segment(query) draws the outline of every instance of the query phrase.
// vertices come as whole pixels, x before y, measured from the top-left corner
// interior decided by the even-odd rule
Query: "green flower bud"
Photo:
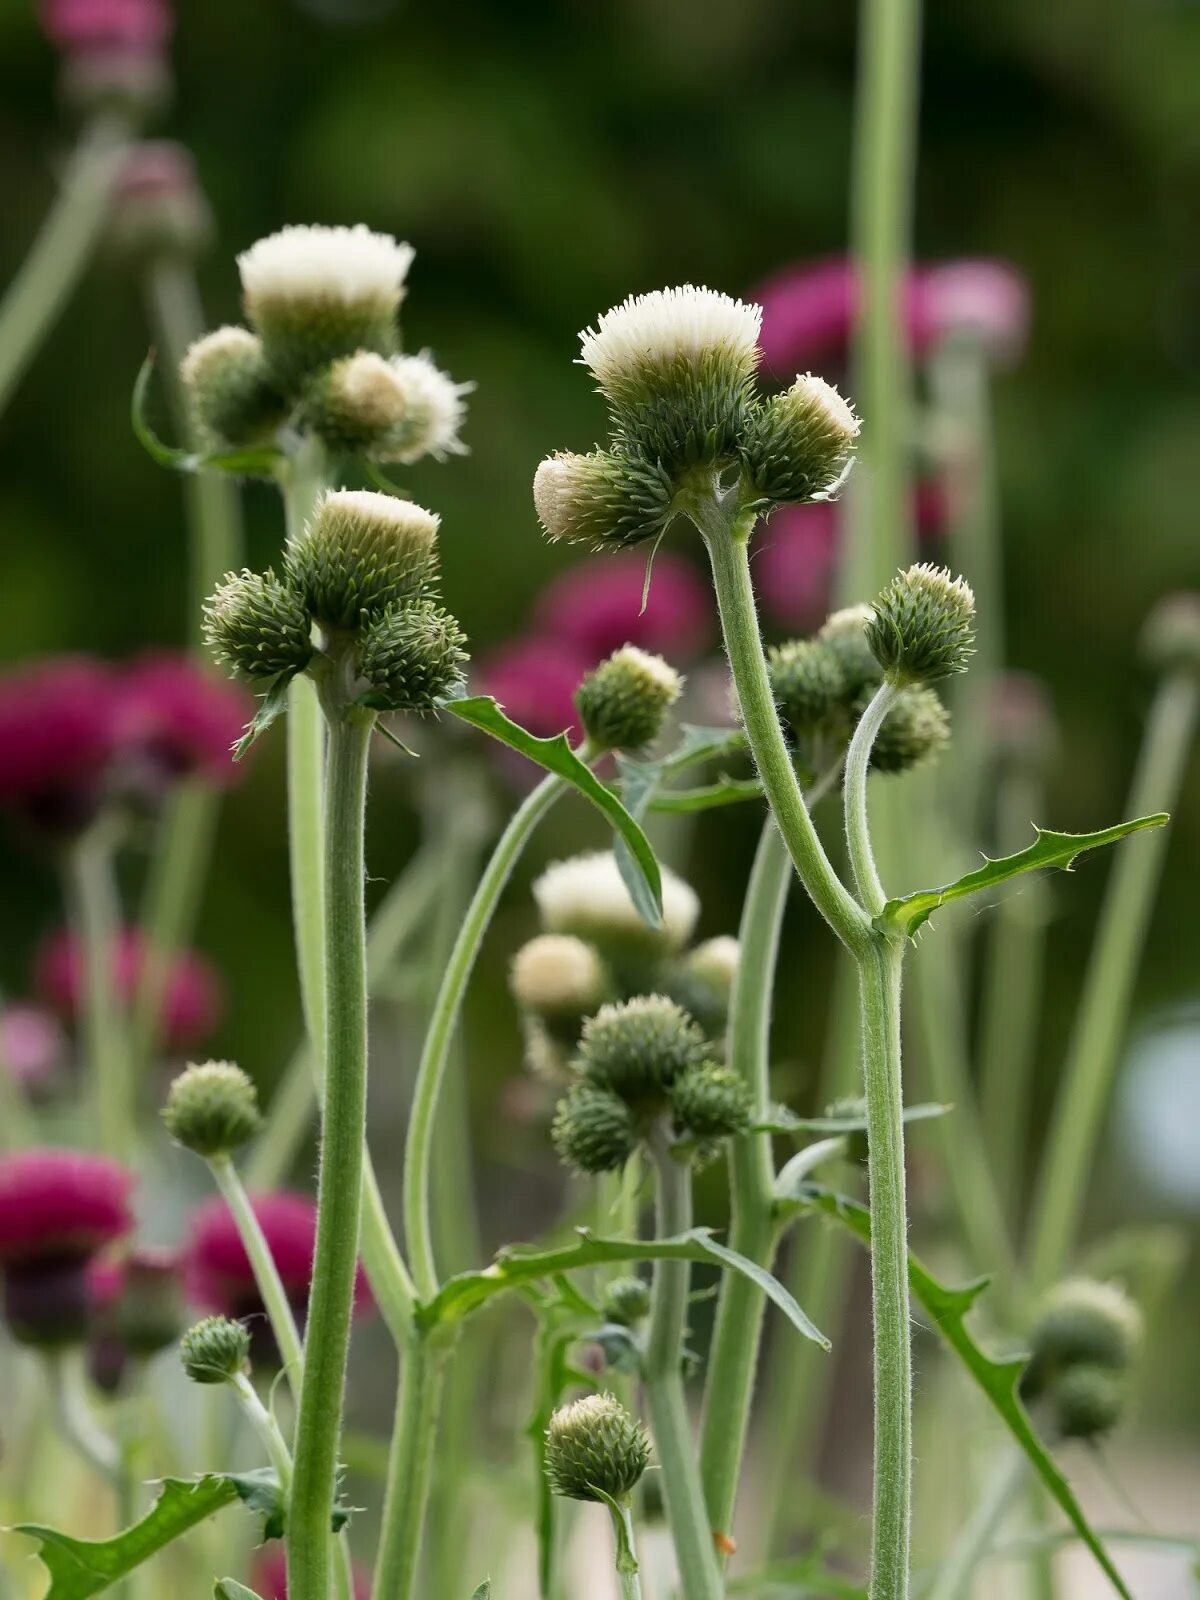
[[[601,1302],[602,1312],[606,1321],[630,1328],[643,1320],[649,1315],[651,1305],[650,1285],[643,1279],[634,1275],[625,1275],[615,1279],[604,1288]]]
[[[250,1335],[243,1323],[221,1316],[210,1316],[197,1323],[185,1333],[180,1343],[181,1362],[188,1377],[198,1384],[215,1384],[224,1382],[247,1371],[249,1363]]]
[[[739,1074],[729,1068],[709,1063],[683,1072],[671,1090],[671,1103],[676,1125],[682,1132],[700,1140],[724,1138],[744,1132],[749,1126],[753,1107],[750,1090]]]
[[[963,578],[952,579],[947,569],[920,562],[894,578],[875,601],[867,633],[871,649],[889,679],[899,685],[932,681],[965,671],[973,648],[974,596]]]
[[[758,496],[777,503],[798,503],[831,496],[839,487],[851,463],[861,423],[835,387],[811,373],[798,377],[792,387],[753,409],[748,420],[741,453],[745,473]]]
[[[584,1018],[597,1010],[609,993],[610,982],[603,964],[593,947],[572,935],[543,934],[529,941],[516,953],[510,971],[510,988],[520,1008],[534,1015],[555,1038],[575,1045]]]
[[[322,495],[302,533],[288,548],[285,558],[285,576],[303,597],[313,617],[332,630],[354,629],[367,618],[398,602],[423,597],[434,575],[439,517],[411,502],[378,492],[338,490]]]
[[[654,741],[662,730],[668,710],[679,698],[684,680],[661,656],[650,654],[631,644],[617,650],[584,678],[574,698],[585,733],[599,750],[637,749]]]
[[[1149,664],[1159,672],[1189,671],[1200,676],[1200,593],[1180,593],[1166,597],[1154,608],[1146,622],[1142,636],[1142,650]]]
[[[622,1169],[637,1145],[637,1135],[631,1112],[624,1101],[607,1089],[588,1084],[576,1084],[559,1103],[551,1131],[552,1141],[561,1159],[578,1172],[596,1174]]]
[[[329,363],[363,350],[391,356],[396,350],[398,313],[413,252],[409,245],[359,227],[291,226],[259,241],[238,258],[247,318],[262,339],[269,365],[289,392],[298,390],[311,375]]]
[[[551,865],[534,884],[533,891],[545,930],[551,932],[573,934],[599,947],[605,959],[618,962],[622,969],[644,965],[658,956],[681,949],[689,941],[699,914],[699,901],[693,890],[669,869],[663,869],[663,913],[661,925],[654,929],[645,923],[630,896],[612,852],[585,853]]]
[[[951,728],[949,712],[934,689],[919,684],[901,690],[877,733],[870,757],[871,770],[888,774],[900,774],[932,759],[949,744]],[[861,697],[855,709],[855,722],[864,710],[871,696],[869,692]]]
[[[260,340],[245,328],[226,325],[192,343],[180,364],[180,376],[195,423],[209,445],[220,450],[269,441],[286,416],[287,408],[268,369]]]
[[[282,673],[294,674],[306,667],[313,654],[311,621],[301,599],[291,588],[279,582],[271,570],[259,575],[244,568],[240,575],[229,573],[204,608],[203,627],[205,643],[216,660],[237,675],[249,679],[274,679]]]
[[[1046,1298],[1031,1337],[1031,1359],[1023,1380],[1024,1391],[1035,1396],[1056,1380],[1057,1375],[1075,1367],[1095,1367],[1123,1373],[1131,1366],[1142,1339],[1142,1319],[1138,1307],[1118,1285],[1084,1278],[1071,1278],[1059,1284]]]
[[[605,1006],[584,1024],[578,1062],[588,1082],[605,1087],[630,1104],[640,1105],[660,1099],[683,1073],[703,1062],[707,1046],[702,1030],[678,1004],[662,995],[649,995]]]
[[[178,1144],[207,1159],[231,1154],[252,1139],[260,1129],[262,1120],[255,1085],[241,1068],[229,1061],[210,1061],[201,1065],[192,1064],[172,1082],[162,1114],[168,1132]]]
[[[545,1446],[545,1471],[553,1493],[580,1501],[623,1500],[639,1482],[649,1463],[650,1445],[646,1432],[611,1393],[592,1394],[553,1413],[547,1428]]]
[[[687,285],[630,298],[600,318],[597,327],[581,333],[581,357],[610,403],[619,434],[636,453],[672,472],[693,464],[716,464],[733,459],[746,423],[753,379],[759,358],[758,339],[762,309],[707,289]]]
[[[1062,1438],[1086,1441],[1097,1440],[1110,1433],[1120,1419],[1125,1403],[1125,1386],[1120,1376],[1105,1367],[1081,1365],[1065,1370],[1054,1386],[1052,1399],[1057,1430]]]
[[[608,548],[632,545],[657,536],[670,519],[673,488],[669,475],[656,463],[644,460],[634,452],[596,452],[585,455],[561,452],[543,460],[535,474],[533,488],[535,508],[544,533],[552,540]]]
[[[394,436],[403,424],[406,408],[405,394],[392,361],[372,351],[362,350],[336,361],[318,374],[306,390],[300,413],[301,425],[317,434],[331,450],[369,456]]]
[[[833,727],[843,716],[846,681],[837,654],[828,644],[819,639],[790,641],[772,648],[768,655],[768,673],[774,698],[784,721],[794,738],[802,744]]]
[[[864,604],[843,609],[831,614],[816,635],[817,640],[828,648],[836,657],[842,672],[847,703],[855,701],[866,688],[874,689],[882,680],[882,672],[868,638],[867,629],[874,617],[872,609]]]
[[[369,686],[362,702],[380,709],[422,712],[433,710],[463,682],[466,637],[454,616],[428,599],[390,606],[366,625],[358,644],[358,669]]]

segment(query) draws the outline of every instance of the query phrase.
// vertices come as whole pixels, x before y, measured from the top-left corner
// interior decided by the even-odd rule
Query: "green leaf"
[[[136,1524],[107,1540],[79,1540],[51,1527],[38,1524],[18,1524],[12,1531],[29,1535],[40,1542],[39,1556],[50,1575],[51,1586],[44,1600],[88,1600],[123,1578],[185,1533],[225,1507],[238,1501],[270,1520],[283,1503],[277,1479],[269,1468],[242,1474],[207,1474],[195,1480],[165,1479],[154,1507]]]
[[[286,710],[293,673],[283,673],[274,679],[260,701],[257,711],[242,736],[233,747],[233,758],[240,761],[249,749]]]
[[[590,1488],[599,1501],[607,1505],[610,1511],[615,1545],[615,1570],[621,1574],[635,1574],[640,1570],[631,1541],[629,1528],[621,1506],[617,1500],[597,1485],[591,1484]]]
[[[801,1132],[834,1135],[868,1131],[865,1112],[808,1117],[798,1117],[785,1106],[774,1107],[769,1116],[753,1125],[752,1131],[786,1134]],[[904,1109],[903,1116],[904,1123],[912,1123],[944,1116],[953,1109],[950,1105],[933,1102],[915,1104]]]
[[[214,1586],[214,1600],[263,1600],[258,1594],[239,1582],[231,1578],[226,1578],[217,1581]]]
[[[665,1240],[630,1240],[598,1238],[581,1229],[574,1243],[551,1249],[512,1248],[501,1253],[487,1269],[464,1273],[448,1280],[436,1296],[417,1310],[418,1321],[427,1329],[460,1321],[495,1296],[535,1280],[602,1263],[671,1259],[715,1263],[748,1277],[787,1317],[797,1330],[827,1350],[830,1342],[817,1330],[784,1286],[763,1268],[716,1241],[708,1229],[698,1228]]]
[[[491,1584],[490,1579],[485,1579],[477,1588],[472,1595],[471,1600],[491,1600]]]
[[[392,479],[374,462],[365,458],[355,458],[365,477],[375,490],[403,500],[411,500],[412,496],[410,492]]]
[[[1129,1590],[1087,1520],[1066,1478],[1039,1438],[1018,1394],[1018,1382],[1026,1364],[1025,1356],[994,1360],[979,1346],[966,1324],[966,1318],[989,1283],[986,1278],[960,1287],[947,1286],[935,1278],[910,1251],[909,1258],[909,1287],[940,1335],[960,1359],[1029,1460],[1040,1479],[1123,1600],[1132,1600]],[[810,1192],[812,1208],[839,1221],[869,1249],[871,1235],[869,1210],[856,1201],[814,1185]]]
[[[539,738],[508,718],[490,695],[446,700],[441,708],[485,732],[573,785],[606,816],[636,863],[631,892],[640,915],[653,927],[661,922],[662,908],[661,870],[653,850],[640,825],[620,801],[574,752],[564,733],[550,738]]]
[[[169,469],[190,474],[205,471],[218,471],[240,476],[252,476],[272,479],[284,457],[278,448],[267,446],[204,453],[169,446],[155,434],[148,420],[148,393],[156,357],[151,350],[140,370],[132,393],[131,420],[135,436],[155,462]]]
[[[947,903],[993,887],[1027,872],[1050,868],[1069,870],[1077,857],[1086,851],[1116,842],[1141,829],[1163,826],[1169,819],[1167,813],[1158,813],[1119,824],[1111,828],[1088,834],[1066,834],[1037,829],[1035,842],[1024,850],[1010,856],[993,860],[986,858],[983,866],[940,889],[920,891],[887,902],[876,923],[884,932],[897,932],[907,936],[914,934],[936,909]]]
[[[806,1146],[794,1155],[778,1173],[773,1190],[776,1209],[780,1215],[786,1214],[794,1205],[802,1205],[807,1200],[812,1172],[829,1160],[846,1158],[849,1146],[844,1135],[837,1135]]]
[[[665,790],[656,794],[651,801],[648,809],[657,814],[689,814],[763,798],[762,784],[756,779],[737,779],[726,776],[713,784],[687,789]]]

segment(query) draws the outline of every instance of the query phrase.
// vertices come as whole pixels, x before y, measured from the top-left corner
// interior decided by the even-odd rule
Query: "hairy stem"
[[[642,1592],[636,1555],[634,1528],[631,1509],[628,1503],[609,1502],[609,1509],[613,1524],[614,1542],[617,1553],[616,1570],[620,1600],[641,1600]]]
[[[210,1159],[209,1165],[215,1182],[233,1217],[265,1308],[290,1384],[298,1392],[303,1374],[303,1346],[294,1313],[259,1221],[233,1162],[227,1155]]]
[[[871,751],[878,733],[896,699],[897,689],[886,680],[875,693],[858,722],[847,754],[845,770],[845,818],[848,852],[854,879],[863,903],[872,916],[879,916],[887,899],[875,862],[868,819],[867,784]]]
[[[81,1033],[89,1078],[92,1122],[103,1152],[123,1160],[132,1149],[135,1129],[136,1103],[126,1023],[117,988],[116,958],[121,928],[121,910],[115,874],[115,838],[103,819],[73,845],[69,861],[69,896],[81,969]]]
[[[374,1600],[411,1600],[416,1591],[426,1515],[435,1469],[438,1425],[449,1349],[431,1343],[430,1336],[414,1326],[404,1350],[382,1522],[382,1531],[372,1594]]]

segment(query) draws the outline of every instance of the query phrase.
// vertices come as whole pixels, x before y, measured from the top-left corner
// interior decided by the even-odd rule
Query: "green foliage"
[[[200,452],[169,446],[155,434],[148,420],[148,402],[149,386],[155,363],[153,352],[144,361],[134,385],[131,407],[132,429],[137,440],[158,465],[181,473],[218,472],[240,477],[251,477],[273,480],[284,459],[282,452],[271,445],[221,451]]]
[[[261,1600],[257,1593],[239,1582],[231,1578],[226,1578],[217,1581],[214,1586],[213,1596],[215,1600]]]

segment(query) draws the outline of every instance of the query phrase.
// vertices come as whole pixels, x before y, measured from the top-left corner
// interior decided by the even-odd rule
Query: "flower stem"
[[[290,1383],[295,1391],[299,1389],[303,1373],[303,1347],[294,1314],[266,1239],[237,1170],[228,1155],[211,1159],[209,1164],[214,1180],[232,1215],[252,1269]]]
[[[229,1381],[242,1411],[264,1445],[278,1477],[285,1504],[291,1492],[293,1473],[293,1460],[285,1440],[271,1412],[267,1410],[248,1378],[240,1373],[234,1375]]]
[[[437,1434],[449,1348],[433,1342],[423,1330],[414,1327],[405,1346],[382,1521],[382,1532],[372,1593],[374,1600],[411,1600],[418,1578],[426,1513],[434,1476]]]
[[[877,690],[858,721],[847,755],[845,771],[845,819],[849,859],[855,882],[864,905],[873,916],[879,916],[887,899],[875,862],[868,819],[867,782],[871,752],[878,732],[895,702],[897,689],[886,680]]]
[[[351,708],[335,708],[329,719],[325,893],[325,1084],[318,1194],[318,1219],[295,1445],[295,1474],[287,1537],[291,1600],[327,1600],[330,1576],[330,1522],[335,1496],[342,1409],[358,1253],[366,1119],[367,1051],[364,827],[367,769],[374,715]]]
[[[84,131],[70,159],[60,192],[39,234],[0,304],[0,415],[8,401],[82,275],[103,226],[112,187],[128,152],[130,132],[124,118],[107,113],[98,116]]]
[[[608,1506],[613,1525],[619,1595],[619,1600],[641,1600],[642,1593],[636,1554],[634,1529],[631,1509],[628,1503],[610,1501]]]
[[[1119,852],[1113,865],[1041,1167],[1034,1208],[1030,1271],[1035,1289],[1052,1285],[1066,1265],[1078,1231],[1093,1151],[1100,1133],[1112,1080],[1126,1032],[1133,989],[1169,835],[1166,828],[1153,830]],[[1194,673],[1180,671],[1164,678],[1152,705],[1129,800],[1130,817],[1172,808],[1179,792],[1200,708],[1200,685]]]
[[[136,1108],[126,1029],[117,989],[116,959],[121,920],[120,906],[114,867],[114,836],[103,818],[72,847],[69,864],[70,898],[82,968],[82,1038],[91,1080],[92,1118],[102,1150],[113,1157],[124,1158],[132,1148]]]

